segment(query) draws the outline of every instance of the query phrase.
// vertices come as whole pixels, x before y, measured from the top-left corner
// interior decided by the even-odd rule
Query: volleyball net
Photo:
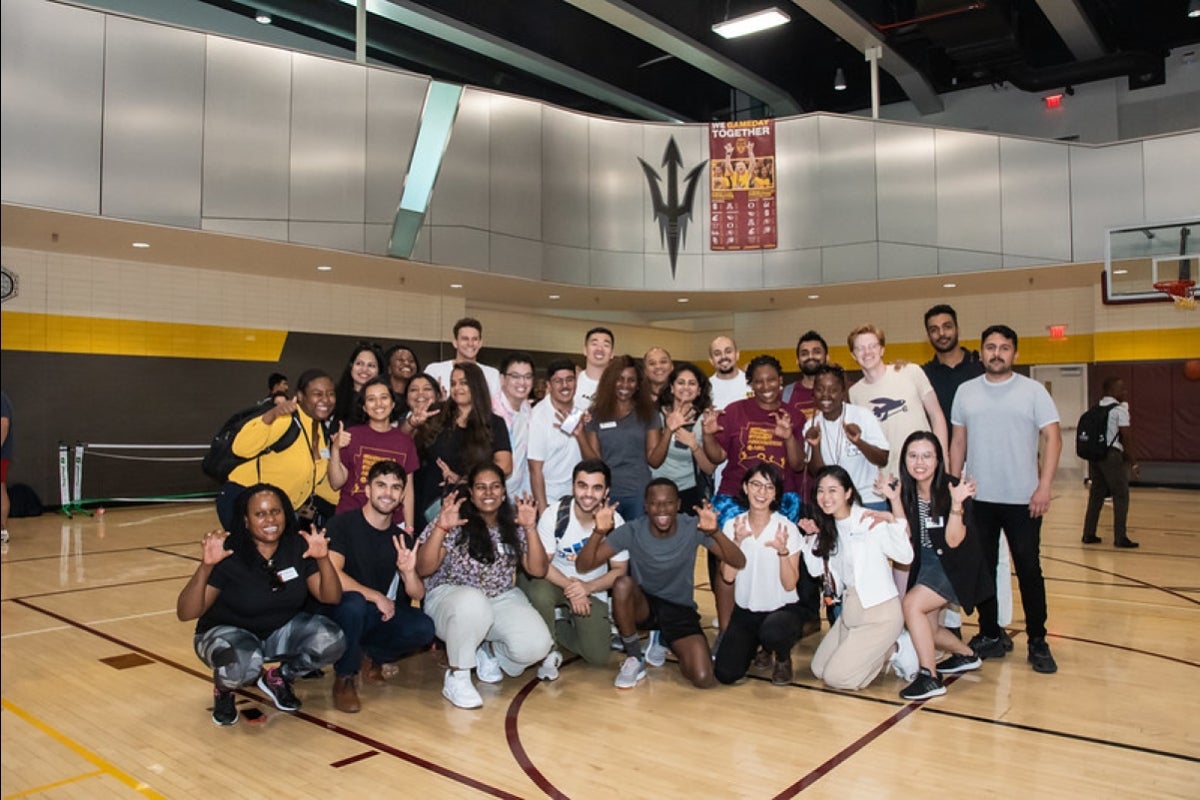
[[[91,514],[96,507],[117,503],[210,503],[216,494],[215,489],[201,489],[196,487],[212,483],[200,470],[200,463],[209,448],[208,444],[125,444],[78,442],[72,445],[61,441],[58,446],[61,510],[68,517],[78,514]]]

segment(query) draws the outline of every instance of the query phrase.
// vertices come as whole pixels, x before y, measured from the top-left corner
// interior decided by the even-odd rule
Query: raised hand
[[[308,547],[301,557],[316,559],[324,558],[328,556],[328,546],[329,542],[324,529],[318,530],[314,522],[309,530],[299,529],[299,534],[306,540]]]
[[[440,413],[440,409],[431,405],[414,406],[408,418],[409,425],[414,428],[420,427],[427,422],[429,418]]]
[[[688,427],[683,427],[675,432],[675,437],[677,441],[683,444],[690,449],[698,446],[697,438],[693,430]]]
[[[710,408],[704,411],[703,416],[702,430],[705,436],[713,435],[724,430],[719,421],[720,416],[725,412]]]
[[[847,422],[843,426],[848,440],[853,444],[857,446],[861,438],[862,432],[860,426],[854,423]]]
[[[767,545],[778,552],[781,555],[789,555],[787,536],[787,530],[782,522],[778,524],[775,536]]]
[[[774,436],[785,441],[792,437],[793,425],[792,419],[790,414],[785,408],[771,413],[775,421]]]
[[[799,520],[798,526],[803,533],[808,536],[815,535],[820,533],[820,528],[814,520],[810,518],[804,517]]]
[[[407,546],[404,534],[393,536],[393,541],[396,552],[396,567],[402,573],[414,571],[416,567],[416,558],[415,551]]]
[[[820,447],[821,441],[821,430],[819,426],[815,424],[805,430],[804,436],[806,443],[815,449]]]
[[[452,470],[446,462],[439,457],[436,462],[443,475],[442,486],[452,486],[457,485],[460,481],[460,476]]]
[[[677,409],[673,409],[666,415],[666,425],[670,433],[674,434],[684,429],[695,421],[695,409],[689,406],[685,412],[682,412]]]
[[[618,504],[607,499],[598,506],[595,512],[595,529],[603,531],[611,531],[615,526],[615,510]]]
[[[900,494],[899,481],[893,474],[885,475],[880,471],[877,476],[874,485],[874,491],[882,497],[890,501],[895,501],[899,499]]]
[[[444,499],[436,521],[436,526],[446,531],[465,524],[467,520],[461,515],[460,508],[466,499],[460,495],[454,494]]]
[[[331,438],[331,448],[335,450],[339,450],[350,445],[352,437],[350,433],[346,431],[344,422],[339,422],[339,426],[337,431]]]
[[[281,417],[290,416],[298,409],[298,401],[294,398],[277,398],[274,405],[263,414],[262,419],[264,423],[269,425]]]
[[[870,520],[869,529],[873,529],[881,524],[890,523],[894,523],[897,521],[893,513],[881,511],[867,510],[863,514],[864,518]]]
[[[724,146],[724,149],[726,157],[731,157],[734,151],[734,147],[733,143],[726,142]]]
[[[527,532],[534,531],[537,524],[537,503],[530,493],[523,493],[515,499],[517,515],[517,524],[526,529]]]
[[[231,555],[233,551],[225,549],[224,544],[229,532],[221,530],[213,530],[204,534],[202,538],[202,563],[209,566],[213,566]]]
[[[700,505],[692,507],[698,519],[698,527],[706,536],[711,536],[718,530],[718,516],[710,501],[706,499]]]
[[[969,498],[975,496],[977,488],[977,484],[972,476],[954,485],[949,486],[953,505],[961,507],[964,501]]]
[[[740,544],[743,540],[752,535],[751,529],[749,525],[747,514],[741,514],[736,517],[734,527],[734,542]]]

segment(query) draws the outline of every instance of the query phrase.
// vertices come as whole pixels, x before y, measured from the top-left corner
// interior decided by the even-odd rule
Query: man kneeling
[[[551,562],[545,579],[535,579],[520,575],[517,581],[545,621],[555,640],[556,648],[547,655],[538,671],[538,677],[544,680],[556,680],[563,657],[556,647],[563,647],[578,654],[591,665],[607,664],[611,650],[608,591],[616,580],[627,573],[628,554],[622,550],[609,562],[585,573],[577,570],[577,558],[586,540],[595,529],[595,513],[607,499],[611,476],[610,468],[600,459],[585,459],[574,466],[572,478],[572,495],[550,503],[538,522],[538,533]],[[615,513],[607,525],[621,525],[625,521]]]
[[[623,550],[628,550],[631,575],[621,576],[613,584],[613,615],[627,655],[614,684],[619,688],[632,688],[646,675],[645,660],[638,634],[638,628],[658,629],[668,647],[676,654],[683,674],[697,688],[708,688],[715,683],[709,646],[702,629],[694,598],[694,573],[697,547],[702,545],[738,570],[746,564],[743,552],[718,529],[716,512],[707,501],[695,509],[698,517],[681,516],[678,488],[670,479],[658,478],[649,482],[645,492],[645,516],[614,530],[614,507],[606,502],[595,513],[595,528],[576,561],[577,569],[584,571],[596,568]]]
[[[434,637],[434,622],[411,602],[423,599],[426,589],[416,572],[415,552],[405,531],[393,524],[393,513],[405,494],[406,473],[394,460],[381,460],[370,466],[366,489],[367,503],[363,508],[338,514],[328,524],[330,559],[339,576],[343,590],[341,602],[325,611],[343,629],[348,643],[344,654],[334,665],[333,702],[338,711],[353,713],[361,709],[355,683],[361,667],[365,670],[367,683],[382,684],[396,659],[429,646]]]

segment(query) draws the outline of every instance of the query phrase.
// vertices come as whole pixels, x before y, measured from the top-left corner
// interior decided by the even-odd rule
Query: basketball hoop
[[[1164,293],[1171,297],[1177,309],[1184,310],[1195,310],[1197,306],[1197,300],[1191,291],[1196,281],[1189,279],[1179,279],[1175,280],[1162,281],[1154,283],[1154,289]]]

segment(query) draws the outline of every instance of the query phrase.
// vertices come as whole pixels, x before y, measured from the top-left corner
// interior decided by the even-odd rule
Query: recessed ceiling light
[[[463,284],[459,283],[452,283],[451,285],[450,283],[450,288],[455,289],[461,289],[463,288]]]
[[[132,247],[140,249],[146,249],[150,248],[151,244],[144,242],[133,242]]]
[[[560,299],[561,296],[557,294],[551,294],[547,297],[551,300],[556,300]]]
[[[689,302],[689,298],[683,297],[679,298],[677,298],[677,303],[687,303]]]
[[[319,265],[315,268],[319,271],[327,272],[332,271],[333,267],[328,265]]]
[[[951,289],[952,288],[956,288],[958,284],[951,282],[950,282],[942,284],[943,288]]]
[[[273,20],[271,15],[263,10],[256,13],[255,20],[260,24],[267,25],[271,24]]]
[[[791,19],[787,14],[776,8],[770,8],[732,19],[726,20],[713,25],[712,31],[727,39],[732,39],[752,34],[788,23]]]
[[[806,297],[810,300],[812,300],[819,299],[820,295],[818,294],[810,294]]]
[[[1123,275],[1128,273],[1128,270],[1124,269],[1117,269],[1115,270],[1114,271],[1114,275]]]

